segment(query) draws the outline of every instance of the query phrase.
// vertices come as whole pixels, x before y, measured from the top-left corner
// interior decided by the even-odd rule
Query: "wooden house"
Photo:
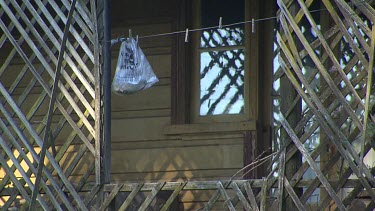
[[[375,40],[375,11],[373,1],[313,0],[232,0],[159,0],[149,1],[111,0],[32,0],[28,1],[0,0],[0,205],[1,209],[112,210],[322,210],[371,210],[375,208],[374,145],[373,86],[372,76]],[[118,95],[110,90],[120,52],[121,40],[135,38],[160,81],[149,88],[132,94]]]

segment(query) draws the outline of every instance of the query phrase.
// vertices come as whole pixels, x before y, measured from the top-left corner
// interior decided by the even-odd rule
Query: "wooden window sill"
[[[245,122],[234,122],[212,123],[208,123],[192,124],[170,125],[165,127],[164,130],[164,134],[167,135],[178,135],[187,134],[208,133],[230,132],[252,131],[255,131],[257,126],[256,125],[256,121],[247,121]]]

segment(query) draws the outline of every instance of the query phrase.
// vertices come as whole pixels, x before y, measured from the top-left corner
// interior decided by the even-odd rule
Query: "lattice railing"
[[[93,201],[97,192],[101,189],[108,194],[105,200],[97,210],[104,210],[109,207],[111,203],[116,202],[111,206],[115,210],[186,210],[237,210],[263,210],[271,200],[266,194],[267,186],[275,181],[271,180],[264,180],[261,179],[257,180],[210,181],[182,182],[139,183],[113,184],[100,187],[96,185],[85,199],[87,206],[94,208],[95,204]],[[211,197],[204,206],[192,207],[180,207],[173,204],[178,201],[178,197],[189,191],[195,191],[196,196],[201,196],[205,194]],[[167,197],[163,197],[162,201],[157,199],[161,192],[167,192]]]
[[[0,206],[4,209],[11,207],[16,207],[24,201],[29,205],[39,166],[40,152],[43,142],[43,136],[47,120],[48,105],[53,94],[52,87],[58,67],[59,54],[63,46],[64,29],[67,23],[68,14],[71,9],[72,1],[64,0],[60,1],[40,0],[30,1],[0,0],[0,44],[1,48],[0,87],[0,140],[1,144],[0,159],[0,166],[3,177],[0,181],[0,192],[4,192],[6,187],[15,190],[6,197],[1,197]],[[57,97],[52,117],[51,131],[47,134],[50,142],[41,179],[37,206],[47,210],[54,208],[61,210],[63,206],[70,210],[77,206],[85,209],[80,191],[84,184],[88,182],[95,169],[95,140],[99,141],[100,133],[98,129],[100,122],[99,102],[100,98],[100,90],[95,87],[99,85],[98,80],[99,50],[95,1],[77,1],[75,6],[72,21],[70,25],[62,65]],[[86,172],[79,171],[84,166]]]
[[[310,209],[316,210],[335,209],[345,210],[345,208],[374,210],[375,193],[373,189],[375,184],[373,152],[374,146],[374,120],[371,113],[373,105],[373,92],[368,88],[372,88],[371,77],[373,66],[375,31],[373,27],[375,10],[367,1],[343,1],[339,0],[329,1],[292,1],[278,0],[279,11],[278,18],[278,29],[276,33],[276,40],[279,52],[277,59],[279,66],[275,73],[275,92],[279,94],[281,98],[275,100],[277,110],[275,116],[278,129],[275,134],[277,138],[279,147],[283,152],[279,164],[279,188],[287,190],[284,195],[280,190],[278,197],[283,199],[280,207],[295,207],[301,210]],[[299,180],[314,177],[314,181],[303,189],[296,188],[295,185]],[[354,188],[343,188],[349,178],[355,178],[358,182]],[[330,179],[340,180],[338,184],[331,184]],[[362,160],[364,156],[365,164],[362,169]],[[295,169],[291,174],[290,169]]]

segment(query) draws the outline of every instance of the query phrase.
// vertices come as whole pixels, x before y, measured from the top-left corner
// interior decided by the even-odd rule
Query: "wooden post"
[[[327,135],[324,130],[320,130],[320,144],[324,145],[324,149],[321,153],[320,158],[320,168],[323,169],[330,160],[335,153],[336,149],[332,143],[327,139]],[[329,30],[331,27],[335,26],[335,23],[329,14],[325,13],[320,13],[320,21],[322,33]],[[338,178],[336,174],[340,168],[338,165],[334,165],[331,169],[327,174],[328,179],[334,178]],[[320,78],[320,90],[325,90],[330,87],[324,79],[325,78]],[[319,200],[323,201],[328,195],[327,191],[322,188],[320,192]],[[334,65],[331,60],[327,59],[324,63],[325,68],[328,70]],[[328,98],[324,103],[325,107],[331,105],[335,98]],[[337,57],[340,52],[339,44],[333,50]],[[338,76],[337,70],[336,72],[330,72],[331,77],[334,78]],[[327,42],[330,43],[335,39],[331,37],[330,39],[327,39]],[[322,47],[320,51],[324,50]],[[323,53],[320,54],[323,56]],[[341,107],[337,108],[338,109]]]
[[[280,109],[282,114],[285,114],[289,110],[298,94],[289,80],[285,74],[280,78]],[[297,151],[285,165],[285,175],[286,179],[290,180],[298,170],[302,163],[302,154]],[[286,118],[291,127],[295,127],[298,123],[301,118],[302,106],[301,100],[296,104],[291,113]],[[283,198],[283,210],[298,210],[291,197]],[[285,143],[289,143],[291,142],[290,138],[284,129],[282,129],[280,138],[281,146]],[[297,3],[295,2],[290,6],[290,10],[292,14],[297,14],[298,10]],[[298,196],[302,195],[302,189],[298,188],[293,189]],[[286,146],[287,153],[293,145]],[[301,50],[301,45],[297,42],[297,46]],[[284,197],[288,194],[285,191],[283,195]],[[298,41],[298,39],[294,40]]]
[[[111,38],[111,0],[104,0],[104,10],[103,14],[104,18],[104,46],[103,50],[104,62],[104,69],[103,67],[104,75],[104,119],[104,137],[102,149],[103,169],[103,176],[102,180],[104,184],[110,183],[111,177],[110,179],[111,165],[111,80],[111,49],[110,51],[111,44],[110,42]]]
[[[182,34],[177,34],[173,39],[172,67],[175,69],[171,73],[171,90],[172,96],[174,96],[171,100],[172,107],[171,112],[171,124],[185,124],[190,123],[190,101],[191,79],[191,72],[189,67],[191,67],[191,48],[185,44],[185,36]],[[187,22],[187,20],[190,20],[191,13],[190,9],[192,3],[190,1],[182,0],[178,0],[176,7],[177,12],[176,30],[183,30],[187,28],[191,23]]]

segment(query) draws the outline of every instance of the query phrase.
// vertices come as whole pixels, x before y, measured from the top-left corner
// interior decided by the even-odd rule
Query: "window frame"
[[[239,122],[243,121],[256,120],[258,108],[257,107],[258,97],[257,93],[258,83],[257,77],[258,73],[257,62],[257,50],[253,50],[256,44],[256,34],[251,33],[251,24],[244,24],[244,43],[243,47],[239,46],[233,46],[215,47],[214,49],[220,50],[245,49],[244,86],[244,113],[240,114],[228,114],[210,115],[200,116],[200,58],[201,52],[204,52],[200,46],[200,38],[201,34],[200,32],[192,33],[192,43],[191,78],[191,91],[190,106],[191,110],[190,114],[190,118],[193,123],[231,122]],[[200,0],[192,0],[192,6],[193,28],[201,28],[201,7]],[[251,6],[250,8],[251,1],[245,0],[245,20],[251,20]]]

